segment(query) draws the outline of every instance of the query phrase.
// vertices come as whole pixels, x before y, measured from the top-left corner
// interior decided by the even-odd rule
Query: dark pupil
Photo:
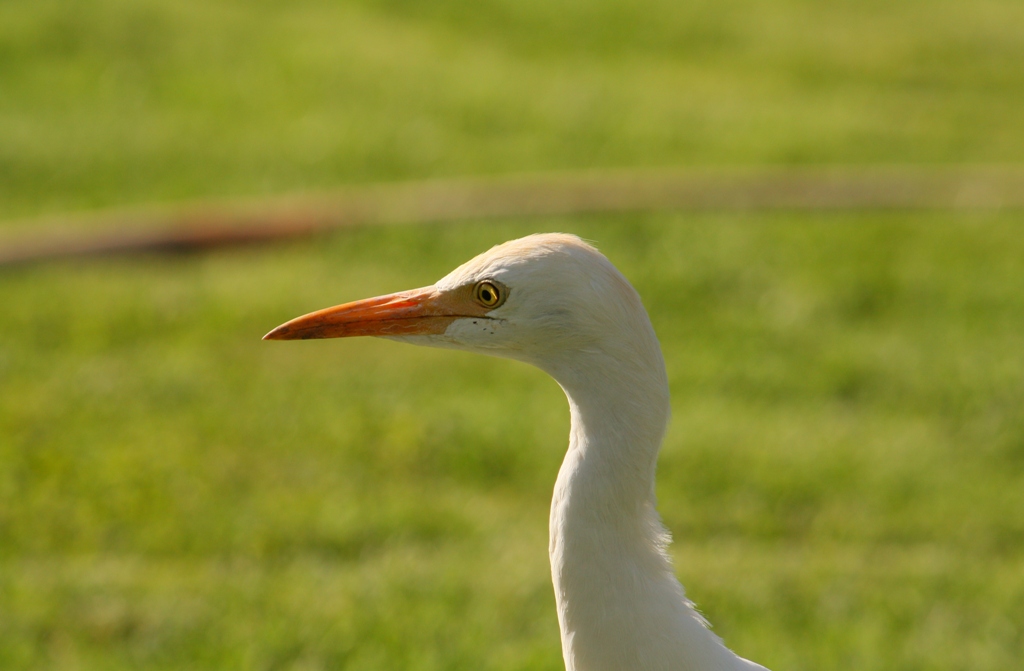
[[[491,291],[485,287],[482,292],[482,297],[485,302],[491,302],[493,297]]]

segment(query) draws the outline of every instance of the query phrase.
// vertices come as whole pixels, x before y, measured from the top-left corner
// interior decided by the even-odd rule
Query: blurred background
[[[429,283],[492,244],[533,232],[561,229],[594,241],[639,288],[664,346],[675,414],[660,462],[658,494],[681,581],[732,649],[773,669],[990,670],[1015,668],[1024,653],[1024,213],[1013,210],[834,211],[717,211],[519,218],[344,229],[321,240],[175,257],[149,255],[33,265],[0,271],[0,669],[169,669],[562,670],[547,562],[547,505],[567,436],[568,414],[560,389],[542,374],[517,363],[367,340],[264,344],[259,338],[274,325],[315,308]],[[0,3],[0,232],[22,232],[68,214],[199,199],[261,197],[377,182],[603,168],[1019,165],[1024,159],[1024,5],[1016,0],[824,0],[477,0],[293,0],[38,0]]]

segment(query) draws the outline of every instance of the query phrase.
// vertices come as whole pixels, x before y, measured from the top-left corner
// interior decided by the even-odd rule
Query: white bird
[[[520,360],[539,367],[558,382],[568,398],[571,415],[570,444],[557,478],[551,506],[549,554],[566,671],[688,671],[753,670],[765,668],[735,655],[712,633],[676,578],[666,549],[669,539],[655,508],[654,480],[656,461],[670,413],[667,375],[658,340],[637,292],[607,258],[577,237],[563,234],[538,234],[501,244],[465,263],[432,286],[340,305],[294,319],[269,332],[264,339],[283,340],[359,336],[381,336],[415,344],[460,349]]]

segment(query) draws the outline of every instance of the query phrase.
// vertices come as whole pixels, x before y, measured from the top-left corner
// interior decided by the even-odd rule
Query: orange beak
[[[456,318],[483,315],[476,309],[454,296],[440,292],[432,286],[348,303],[310,313],[282,324],[264,336],[264,340],[320,339],[359,336],[387,336],[421,334],[442,334]]]

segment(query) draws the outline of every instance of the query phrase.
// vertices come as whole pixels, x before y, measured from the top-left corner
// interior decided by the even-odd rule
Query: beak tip
[[[272,330],[262,337],[262,340],[281,340],[286,339],[285,334],[289,331],[281,326],[280,326]]]

